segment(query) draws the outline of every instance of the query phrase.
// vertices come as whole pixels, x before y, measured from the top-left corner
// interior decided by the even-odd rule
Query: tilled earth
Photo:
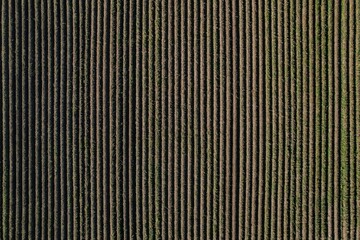
[[[0,5],[0,56],[0,179],[0,239],[256,239],[360,239],[360,4],[355,0],[150,0],[91,0],[87,1],[43,0],[1,0]]]

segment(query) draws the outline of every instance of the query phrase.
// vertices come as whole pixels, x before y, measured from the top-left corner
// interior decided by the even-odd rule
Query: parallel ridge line
[[[193,1],[169,0],[89,1],[1,0],[0,5],[0,99],[0,183],[0,238],[127,239],[239,239],[285,238],[302,239],[334,238],[355,239],[360,236],[359,210],[360,206],[360,134],[360,4],[353,0],[335,0],[323,2],[319,0],[235,0]]]

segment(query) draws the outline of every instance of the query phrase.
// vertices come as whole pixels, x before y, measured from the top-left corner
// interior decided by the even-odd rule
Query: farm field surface
[[[85,0],[80,1],[52,0],[0,0],[0,239],[360,239],[360,2],[355,0]]]

